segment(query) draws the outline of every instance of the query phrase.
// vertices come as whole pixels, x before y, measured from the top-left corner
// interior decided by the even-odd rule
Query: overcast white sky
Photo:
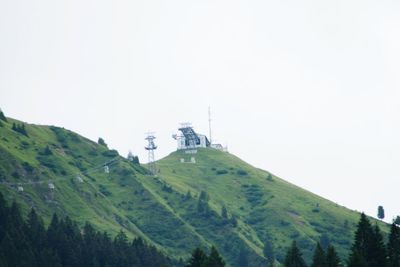
[[[101,136],[124,156],[130,149],[146,162],[144,133],[149,130],[157,132],[157,158],[165,156],[176,148],[171,135],[182,121],[191,121],[198,132],[207,133],[207,107],[212,107],[214,136],[218,141],[229,145],[229,151],[258,167],[268,170],[285,179],[345,206],[376,216],[377,205],[383,205],[388,219],[400,213],[399,197],[400,140],[400,1],[344,1],[301,1],[295,0],[277,1],[206,1],[110,1],[0,0],[0,106],[6,115],[30,122],[63,126],[94,140]]]

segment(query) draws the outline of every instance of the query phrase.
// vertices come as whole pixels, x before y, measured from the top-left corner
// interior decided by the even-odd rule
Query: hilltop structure
[[[177,150],[192,149],[209,147],[211,144],[207,137],[205,135],[199,134],[196,133],[190,123],[182,123],[180,128],[178,130],[181,132],[178,134],[174,134],[173,137],[177,142]]]
[[[192,150],[198,148],[202,148],[211,147],[222,151],[226,151],[226,148],[224,147],[220,144],[212,144],[211,142],[206,135],[200,134],[195,132],[195,131],[191,125],[191,123],[181,123],[178,134],[174,134],[173,137],[177,142],[177,150]]]

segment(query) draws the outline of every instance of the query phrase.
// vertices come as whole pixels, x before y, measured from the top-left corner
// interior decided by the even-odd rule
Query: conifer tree
[[[197,205],[197,209],[200,214],[208,215],[209,211],[209,207],[208,203],[209,199],[209,195],[205,191],[201,191],[201,193],[200,193]]]
[[[327,267],[339,267],[340,265],[340,259],[336,252],[335,248],[331,245],[330,245],[327,250],[326,256],[327,262]]]
[[[6,219],[5,228],[6,233],[5,237],[2,241],[0,250],[4,251],[8,261],[7,261],[9,266],[28,266],[29,262],[33,262],[34,257],[26,231],[26,227],[25,223],[22,218],[21,214],[20,209],[16,202],[13,202],[9,210],[8,215]]]
[[[103,138],[99,137],[98,140],[98,144],[103,146],[107,148],[108,148],[108,147]]]
[[[6,219],[8,212],[8,210],[5,199],[4,198],[2,193],[0,191],[0,239],[1,241],[5,234]]]
[[[324,233],[325,234],[322,234],[319,240],[320,245],[322,249],[326,251],[330,245],[330,241],[328,235]]]
[[[24,125],[23,123],[19,125],[20,124],[13,123],[12,126],[12,130],[24,135],[28,137],[28,134],[25,127],[25,123]]]
[[[20,133],[24,134],[22,135],[28,136],[25,126],[25,124],[22,124],[20,127]]]
[[[293,241],[291,246],[288,250],[284,261],[284,266],[287,267],[306,267],[306,265],[301,253],[297,245],[296,241]]]
[[[235,213],[234,215],[233,213],[229,221],[230,223],[233,227],[237,227],[238,223]]]
[[[225,219],[229,218],[228,217],[227,209],[226,208],[224,204],[221,209],[221,217]]]
[[[363,266],[366,264],[368,264],[369,254],[371,250],[371,240],[373,235],[372,228],[365,214],[362,213],[359,221],[355,235],[354,242],[352,246],[350,255],[349,260],[349,267],[356,267]]]
[[[80,231],[76,223],[68,217],[60,220],[55,213],[46,232],[41,218],[36,214],[35,210],[31,210],[26,221],[22,219],[20,210],[17,204],[13,203],[11,207],[8,208],[0,192],[0,266],[67,267],[79,267],[123,267],[144,266],[148,267],[169,266],[170,260],[162,255],[153,247],[147,245],[140,239],[134,240],[131,247],[127,240],[125,233],[121,231],[112,242],[106,233],[102,234],[95,232],[93,228],[88,224],[85,225],[83,235]]]
[[[2,110],[0,108],[0,120],[7,122],[7,118],[5,116]]]
[[[129,248],[128,239],[124,231],[120,229],[120,231],[115,238],[114,241],[116,256],[116,266],[128,266],[128,260],[127,256],[129,252]]]
[[[388,261],[388,267],[400,267],[400,229],[394,222],[391,226],[388,243],[387,245]]]
[[[46,239],[46,232],[43,221],[38,216],[35,210],[34,211],[33,207],[28,215],[27,226],[27,233],[29,237],[31,243],[33,247],[37,250],[43,249],[46,245],[45,241]]]
[[[57,242],[59,234],[59,221],[58,217],[56,213],[54,213],[50,224],[47,230],[47,241],[49,246],[54,248],[57,246]]]
[[[325,253],[321,246],[319,242],[318,242],[315,248],[314,252],[313,259],[311,267],[327,267],[327,261]]]
[[[375,225],[373,229],[372,239],[371,241],[370,248],[370,252],[368,262],[370,267],[383,267],[387,266],[386,248],[384,243],[382,234],[378,226],[379,225]]]
[[[93,227],[88,223],[86,223],[83,229],[83,247],[82,251],[83,257],[82,257],[83,262],[82,262],[84,266],[95,266],[95,262],[98,260],[97,255],[98,248],[99,244],[98,244],[95,231]]]
[[[0,251],[2,255],[4,258],[2,261],[5,263],[4,266],[18,266],[19,262],[18,261],[18,249],[14,242],[13,238],[11,238],[10,234],[6,233],[0,243]]]
[[[385,247],[382,235],[378,226],[372,227],[369,222],[365,214],[362,212],[355,235],[355,239],[352,247],[349,259],[349,267],[357,267],[361,266],[376,267],[385,267],[387,263],[386,256]]]
[[[350,257],[349,262],[347,266],[350,267],[369,267],[368,263],[364,256],[358,251],[353,251],[355,252],[352,252]]]
[[[205,266],[210,267],[224,267],[225,265],[225,263],[221,256],[219,254],[217,250],[213,245],[211,248],[211,249],[210,253],[206,261],[206,262]]]
[[[378,206],[378,215],[377,213],[378,218],[382,220],[383,218],[384,220],[385,215],[383,206]]]
[[[199,248],[196,248],[192,253],[192,255],[187,264],[186,267],[206,267],[207,256],[204,252],[204,251]]]

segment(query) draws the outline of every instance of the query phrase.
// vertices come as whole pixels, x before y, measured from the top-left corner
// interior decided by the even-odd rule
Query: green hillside
[[[154,176],[150,175],[143,166],[119,156],[117,152],[60,127],[25,124],[25,133],[20,121],[8,118],[0,122],[0,190],[8,201],[17,200],[26,214],[32,206],[49,222],[53,211],[60,216],[68,215],[82,225],[88,220],[99,230],[105,230],[114,235],[123,228],[130,237],[140,236],[173,258],[187,257],[193,248],[198,246],[207,248],[214,244],[231,266],[237,266],[240,255],[247,258],[251,266],[261,266],[265,263],[264,246],[273,250],[277,259],[281,261],[288,246],[293,239],[297,241],[305,256],[309,260],[316,241],[329,240],[343,257],[351,244],[355,224],[359,218],[359,214],[329,201],[293,185],[265,171],[259,170],[228,153],[212,149],[198,149],[196,154],[187,154],[183,151],[175,152],[157,162],[158,174]],[[185,163],[195,156],[196,163]],[[49,188],[49,184],[54,184],[54,189]]]

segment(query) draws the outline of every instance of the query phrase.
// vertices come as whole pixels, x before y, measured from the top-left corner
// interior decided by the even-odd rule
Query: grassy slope
[[[274,246],[278,259],[282,258],[288,244],[293,239],[297,239],[308,260],[315,242],[324,232],[343,255],[350,244],[355,223],[358,219],[358,214],[335,204],[273,176],[268,178],[269,173],[255,168],[232,155],[212,149],[200,149],[196,155],[196,164],[180,163],[181,157],[187,160],[191,157],[181,151],[175,152],[158,162],[160,172],[157,177],[149,176],[141,166],[131,163],[104,147],[65,129],[45,126],[26,125],[29,138],[10,129],[12,124],[17,121],[10,119],[0,129],[0,185],[0,190],[8,200],[17,199],[26,213],[31,206],[35,207],[48,223],[53,212],[63,215],[68,215],[82,224],[89,220],[97,229],[106,230],[113,235],[122,228],[131,236],[141,236],[173,257],[186,257],[195,246],[207,247],[214,243],[231,266],[236,266],[239,250],[246,250],[252,266],[259,266],[264,260],[262,256],[263,243],[267,236]],[[197,210],[198,195],[201,190],[209,192],[211,212],[200,215]],[[220,215],[222,204],[227,207],[229,215],[235,214],[238,218],[238,227],[234,226]],[[24,185],[24,193],[17,192],[15,184],[29,181],[42,183]],[[102,164],[115,159],[110,165],[110,174],[103,172]],[[48,184],[51,180],[56,187],[53,193],[49,191]],[[47,145],[51,149],[52,155],[42,155]],[[79,173],[85,179],[81,184],[75,177]],[[190,189],[192,197],[185,196]],[[226,170],[226,174],[217,174],[222,170]]]
[[[120,229],[124,229],[130,237],[135,236],[141,236],[156,245],[161,249],[175,256],[187,255],[188,251],[202,243],[199,237],[186,225],[167,207],[158,201],[158,196],[155,196],[145,188],[138,178],[142,177],[149,178],[142,167],[131,163],[119,156],[110,166],[110,174],[104,173],[102,165],[115,158],[115,152],[111,152],[105,147],[99,145],[72,132],[59,128],[25,124],[29,137],[11,130],[12,122],[19,122],[8,118],[8,123],[4,123],[0,130],[0,153],[1,157],[0,170],[0,191],[10,201],[16,199],[21,205],[25,214],[31,207],[35,207],[48,223],[54,211],[63,216],[68,215],[83,225],[85,221],[90,221],[98,230],[107,230],[111,235],[115,235]],[[175,249],[173,241],[168,235],[173,235],[184,243],[180,249]],[[40,155],[47,145],[53,153],[47,156]],[[55,183],[56,189],[52,193],[48,187],[49,182]],[[20,182],[24,188],[24,192],[17,192],[17,186]],[[77,173],[83,177],[84,182],[80,183],[76,178]],[[179,230],[174,226],[182,224]],[[27,184],[35,181],[36,184]],[[168,220],[159,219],[164,217]]]
[[[237,215],[240,222],[235,231],[258,254],[262,255],[263,242],[268,238],[273,243],[278,259],[282,259],[286,249],[292,240],[296,239],[301,247],[306,258],[310,259],[316,241],[320,240],[322,235],[327,235],[329,239],[337,248],[341,255],[345,256],[352,241],[354,228],[359,218],[359,214],[293,185],[265,171],[257,169],[241,160],[233,155],[213,149],[199,149],[195,156],[197,164],[179,163],[182,157],[188,162],[191,156],[181,151],[175,152],[158,162],[161,178],[179,192],[184,193],[189,190],[194,194],[198,194],[202,189],[210,194],[210,205],[219,213],[223,204],[227,207],[229,213]],[[222,172],[228,171],[224,174],[217,174]]]

